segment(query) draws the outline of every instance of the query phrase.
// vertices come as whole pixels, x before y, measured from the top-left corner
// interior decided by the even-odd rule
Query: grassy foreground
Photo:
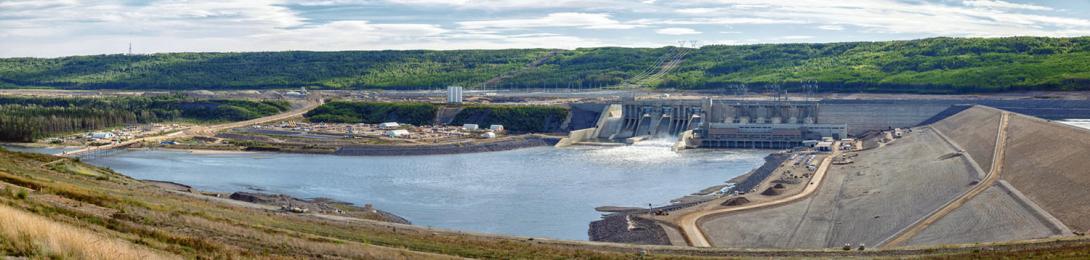
[[[3,248],[11,254],[22,256],[43,256],[51,258],[96,259],[112,258],[117,259],[164,259],[169,258],[162,254],[144,247],[116,239],[104,237],[88,230],[52,221],[44,217],[6,206],[0,204],[0,240]]]
[[[915,257],[953,259],[974,258],[1009,258],[1016,259],[1081,258],[1090,257],[1090,243],[1085,240],[1048,241],[1038,244],[993,245],[961,248],[901,249],[885,251],[847,252],[831,250],[769,251],[757,250],[703,249],[672,247],[636,246],[477,235],[372,221],[324,218],[273,211],[221,202],[214,198],[167,190],[73,160],[46,155],[11,152],[0,150],[0,256],[73,259],[248,258],[418,259],[475,258],[500,259],[604,259],[732,257],[865,257]]]
[[[169,191],[112,172],[54,156],[11,152],[0,149],[0,236],[0,255],[14,256],[76,258],[100,258],[129,255],[133,258],[163,257],[204,258],[248,258],[257,257],[387,259],[409,258],[413,259],[444,258],[451,256],[478,258],[584,258],[617,259],[632,258],[633,254],[593,251],[566,246],[545,244],[529,240],[474,236],[447,232],[433,232],[426,229],[364,220],[331,220],[310,216],[269,211],[219,202],[198,196]],[[77,164],[81,171],[68,170]]]

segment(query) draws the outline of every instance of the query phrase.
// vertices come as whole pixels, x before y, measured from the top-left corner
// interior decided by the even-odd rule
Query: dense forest
[[[29,142],[35,139],[66,133],[106,128],[135,123],[149,123],[179,120],[214,121],[238,121],[256,118],[290,110],[290,104],[284,101],[212,100],[195,99],[177,95],[169,96],[141,97],[79,98],[42,98],[20,97],[0,97],[0,141]]]
[[[638,80],[644,88],[717,89],[746,84],[749,89],[758,90],[770,84],[797,90],[804,81],[820,85],[819,91],[920,92],[984,92],[1014,90],[1090,90],[1090,37],[1068,38],[1010,37],[1006,38],[935,38],[905,41],[707,46],[697,49],[669,47],[659,48],[584,48],[572,50],[517,49],[509,50],[289,52],[227,53],[178,53],[143,55],[106,55],[53,58],[0,58],[0,88],[27,87],[122,89],[236,89],[298,87],[302,86],[331,89],[392,89],[435,88],[451,85],[497,88],[584,88],[613,87]],[[682,58],[679,65],[665,74],[649,77],[678,55]]]
[[[282,52],[226,53],[178,53],[143,55],[112,55],[78,56],[49,59],[33,58],[16,58],[0,59],[0,85],[103,89],[243,89],[311,86],[325,88],[410,88],[476,84],[523,67],[546,54],[548,50],[496,50],[492,51],[462,50],[456,51],[400,51]]]
[[[524,106],[502,105],[472,105],[464,107],[452,120],[452,125],[471,124],[477,124],[483,127],[489,127],[490,125],[497,124],[503,125],[506,130],[519,133],[536,132],[557,132],[562,130],[561,127],[569,112],[569,108],[558,106]]]
[[[431,125],[435,119],[440,105],[416,102],[368,102],[334,101],[326,103],[304,115],[309,121],[316,122],[339,123],[363,123],[374,124],[386,122],[396,122],[417,125]],[[560,127],[567,116],[570,109],[559,106],[523,106],[501,105],[466,105],[452,120],[451,125],[478,124],[486,128],[493,124],[502,124],[509,131],[522,133],[527,132],[552,132],[561,131]]]
[[[790,89],[799,87],[801,82],[815,82],[828,91],[911,92],[983,92],[1013,90],[1090,90],[1090,37],[1064,38],[1015,37],[1011,38],[977,39],[939,38],[908,41],[813,44],[752,45],[746,46],[711,46],[703,48],[688,56],[678,69],[664,78],[657,86],[672,88],[717,88],[739,83],[749,83],[751,88],[771,83]]]
[[[374,124],[386,122],[397,122],[418,125],[428,125],[432,123],[438,109],[436,105],[428,103],[399,103],[334,101],[325,104],[308,112],[304,116],[309,120],[313,122],[346,123],[363,123]]]

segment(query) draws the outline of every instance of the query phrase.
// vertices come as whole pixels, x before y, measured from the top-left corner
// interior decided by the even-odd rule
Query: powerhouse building
[[[611,109],[607,109],[605,119],[600,126],[598,137],[612,139],[646,136],[678,135],[682,132],[692,130],[692,143],[701,147],[716,148],[759,148],[776,149],[789,148],[801,146],[804,140],[819,140],[826,137],[837,139],[849,137],[846,124],[823,124],[819,118],[820,108],[817,102],[791,101],[747,101],[703,99],[703,100],[629,100]]]

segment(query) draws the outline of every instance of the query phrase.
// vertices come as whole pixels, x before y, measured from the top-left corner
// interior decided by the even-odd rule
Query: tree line
[[[611,87],[640,78],[661,68],[665,59],[684,51],[688,53],[678,67],[663,76],[644,81],[646,87],[685,89],[721,89],[747,84],[753,89],[775,84],[791,89],[801,89],[805,82],[819,85],[821,91],[914,92],[987,92],[1017,90],[1085,90],[1090,88],[1090,38],[1007,37],[1003,38],[937,38],[903,41],[798,44],[714,45],[695,49],[671,47],[655,48],[584,48],[572,50],[520,49],[498,50],[410,51],[272,52],[236,53],[176,53],[145,55],[105,55],[52,58],[0,58],[0,87],[36,87],[114,89],[241,89],[298,87],[302,86],[331,89],[393,89],[438,88],[454,85],[508,89],[531,88],[588,88]]]
[[[304,117],[313,122],[344,123],[361,123],[376,124],[386,122],[396,122],[417,125],[430,125],[435,118],[438,108],[435,104],[412,102],[397,103],[379,102],[359,102],[336,101],[326,103],[306,113]]]
[[[64,134],[119,126],[127,124],[137,124],[185,120],[209,122],[220,121],[241,121],[279,113],[290,109],[291,105],[285,101],[214,100],[190,98],[178,95],[141,97],[71,98],[0,97],[0,141],[17,142],[30,142],[36,139]]]

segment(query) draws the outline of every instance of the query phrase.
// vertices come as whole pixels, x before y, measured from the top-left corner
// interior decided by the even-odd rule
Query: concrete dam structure
[[[788,148],[797,146],[801,140],[810,140],[831,137],[836,139],[862,135],[868,132],[930,124],[955,114],[973,105],[982,105],[1047,119],[1090,118],[1090,100],[1036,100],[937,99],[929,100],[853,100],[831,99],[816,101],[763,101],[741,100],[680,100],[657,99],[653,100],[628,100],[615,104],[587,106],[601,111],[583,117],[589,127],[590,118],[597,117],[595,134],[591,138],[614,140],[621,140],[634,137],[676,136],[685,131],[694,130],[695,145],[703,147],[746,148]]]
[[[846,126],[842,124],[822,124],[819,120],[819,104],[814,102],[770,101],[742,101],[706,99],[702,100],[632,100],[609,106],[604,109],[599,120],[597,138],[613,140],[661,136],[677,136],[682,132],[693,131],[693,142],[702,147],[745,148],[789,148],[801,145],[803,140],[832,137],[837,139],[847,137]]]
[[[675,135],[686,130],[690,130],[695,120],[697,126],[705,108],[703,102],[661,102],[653,101],[637,102],[622,103],[622,125],[620,129],[619,137]]]
[[[801,200],[774,207],[711,216],[698,222],[713,246],[722,247],[795,248],[831,248],[849,244],[881,247],[941,245],[945,244],[995,242],[1069,236],[1090,230],[1090,223],[1085,216],[1085,210],[1090,204],[1085,198],[1090,182],[1086,170],[1090,165],[1087,155],[1090,151],[1090,131],[1033,117],[982,106],[973,106],[930,125],[914,127],[910,134],[882,147],[856,152],[853,164],[832,167],[818,192]]]

